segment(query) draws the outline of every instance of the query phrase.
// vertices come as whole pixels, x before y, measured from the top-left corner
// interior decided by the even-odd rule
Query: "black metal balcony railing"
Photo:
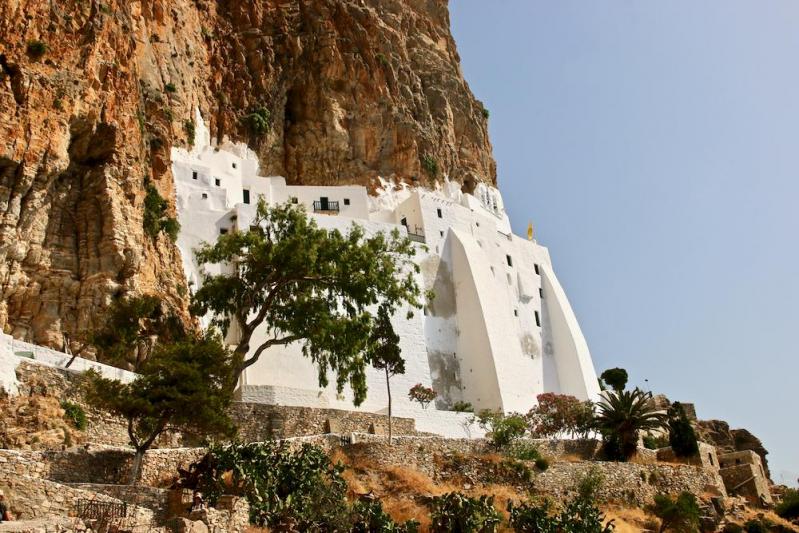
[[[338,213],[340,210],[338,201],[313,201],[313,211],[316,213]]]

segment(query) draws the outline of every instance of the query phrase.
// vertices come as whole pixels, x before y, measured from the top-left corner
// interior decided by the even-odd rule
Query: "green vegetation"
[[[401,524],[397,524],[383,509],[380,500],[372,501],[359,501],[354,504],[352,510],[352,533],[416,533],[419,529],[419,522],[411,520]]]
[[[81,406],[68,400],[61,400],[61,407],[64,411],[65,418],[77,429],[82,431],[86,429],[87,425],[87,417],[85,412]]]
[[[599,378],[608,386],[617,392],[624,390],[628,381],[628,374],[626,370],[622,368],[613,368],[605,370]]]
[[[400,337],[395,333],[386,308],[380,309],[369,339],[368,360],[370,365],[379,370],[383,370],[385,374],[388,399],[388,442],[392,444],[392,402],[390,380],[392,376],[405,373],[405,363],[401,356],[401,350],[399,345]]]
[[[537,469],[541,471],[545,471],[549,468],[550,464],[549,459],[542,457],[537,458],[539,459],[535,459],[535,463],[534,463]]]
[[[199,436],[231,436],[235,431],[226,411],[231,401],[235,378],[229,355],[220,336],[209,333],[201,337],[187,336],[168,344],[162,343],[157,345],[147,359],[138,366],[136,378],[130,384],[102,377],[95,371],[87,371],[86,398],[94,405],[127,420],[128,435],[135,451],[130,484],[136,483],[144,454],[167,428],[176,429]]]
[[[490,438],[495,448],[500,449],[506,449],[527,433],[528,427],[527,421],[524,416],[517,413],[504,414],[487,410],[483,410],[478,413],[474,419],[480,427],[490,433]]]
[[[271,128],[271,113],[269,109],[264,106],[257,106],[243,118],[244,123],[247,125],[253,135],[261,136],[267,133]]]
[[[512,502],[508,502],[509,522],[514,531],[524,533],[610,533],[614,530],[615,526],[612,520],[604,523],[605,517],[601,512],[591,501],[578,497],[569,501],[559,513],[554,510],[548,500],[539,505],[526,502],[516,507]]]
[[[348,384],[354,393],[354,402],[357,406],[364,400],[367,392],[365,373],[367,365],[379,357],[371,352],[379,347],[373,341],[381,311],[390,317],[405,305],[421,308],[422,292],[414,279],[420,268],[411,260],[416,252],[411,242],[396,230],[390,234],[380,233],[367,237],[360,226],[354,224],[346,234],[318,227],[301,206],[288,203],[271,207],[260,201],[250,231],[237,231],[220,236],[215,244],[204,244],[195,252],[199,266],[218,263],[230,265],[233,270],[220,274],[208,274],[193,297],[191,310],[199,317],[211,312],[214,325],[226,332],[234,320],[239,334],[239,342],[233,354],[234,363],[238,373],[256,362],[267,347],[298,342],[302,344],[303,354],[317,365],[320,386],[327,386],[329,371],[335,375],[338,393]],[[257,346],[249,346],[253,333],[262,324],[267,326],[264,340]]]
[[[474,408],[470,402],[458,401],[452,406],[452,410],[456,412],[474,412]]]
[[[196,126],[193,120],[185,120],[184,123],[184,131],[187,137],[187,142],[190,147],[194,145],[196,130]]]
[[[679,402],[675,402],[668,410],[669,443],[676,457],[689,457],[697,455],[699,451],[699,447],[694,429],[687,417],[683,407]]]
[[[389,61],[386,55],[382,53],[377,53],[375,56],[378,62],[384,67],[389,67],[390,65]]]
[[[586,500],[594,500],[598,491],[604,483],[604,476],[598,468],[594,466],[579,478],[575,487],[577,493],[580,498]]]
[[[520,460],[535,461],[542,457],[537,447],[532,442],[521,440],[517,440],[511,443],[507,448],[506,455]]]
[[[586,438],[592,429],[594,420],[594,404],[590,401],[581,402],[574,396],[552,393],[544,393],[537,396],[538,404],[528,412],[527,417],[533,435],[541,437],[560,437],[566,435],[570,435],[580,438]]]
[[[486,107],[481,105],[481,112],[482,116],[486,119],[489,119],[490,115],[490,113],[488,109]]]
[[[26,52],[32,59],[37,60],[41,59],[46,53],[48,48],[44,42],[37,40],[32,40],[27,42]]]
[[[799,489],[786,489],[786,491],[781,502],[776,506],[775,511],[780,517],[791,520],[799,517]]]
[[[424,154],[421,159],[422,168],[432,177],[437,177],[439,170],[438,162],[429,154]]]
[[[675,498],[663,494],[659,494],[654,497],[654,503],[648,507],[649,511],[661,520],[660,533],[670,530],[681,533],[697,532],[700,528],[700,510],[696,498],[692,493],[686,492],[682,492]]]
[[[632,391],[607,391],[604,399],[597,404],[598,414],[595,419],[595,425],[602,435],[604,443],[603,447],[606,457],[611,460],[626,461],[636,453],[638,440],[639,432],[663,428],[666,421],[665,414],[658,412],[652,403],[652,394],[636,388]]]
[[[658,450],[656,449],[667,447],[670,445],[668,437],[664,436],[656,436],[648,433],[642,437],[643,443],[645,448],[653,450]]]
[[[145,232],[151,237],[155,239],[162,230],[173,242],[176,241],[180,227],[179,222],[173,217],[167,217],[167,211],[168,205],[166,201],[160,194],[157,188],[151,184],[146,185],[146,194],[144,204],[144,209],[143,224]]]
[[[494,533],[502,520],[500,514],[493,506],[493,497],[481,496],[478,500],[456,492],[452,492],[443,495],[434,497],[430,502],[431,512],[431,531],[438,533],[448,533],[452,532],[465,533],[477,532],[482,533]]]
[[[437,396],[436,392],[432,388],[426,387],[420,383],[416,383],[409,391],[408,396],[409,400],[419,403],[425,410],[429,404],[434,401]]]
[[[164,87],[166,91],[167,92],[172,93],[176,93],[177,89],[174,83],[168,82],[170,83],[166,83]]]

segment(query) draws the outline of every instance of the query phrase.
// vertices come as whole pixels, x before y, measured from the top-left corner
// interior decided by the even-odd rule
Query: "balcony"
[[[412,241],[424,244],[426,241],[423,228],[416,226],[412,228],[407,225],[407,223],[403,223],[402,225],[405,226],[408,234],[408,238]]]
[[[313,212],[315,213],[338,214],[340,210],[338,201],[319,200],[321,201],[313,201]]]

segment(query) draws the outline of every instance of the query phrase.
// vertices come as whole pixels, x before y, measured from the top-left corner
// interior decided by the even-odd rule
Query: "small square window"
[[[535,319],[537,327],[541,327],[541,325],[540,316],[538,311],[535,311]]]
[[[250,191],[247,189],[243,189],[243,203],[246,204],[250,204]]]
[[[233,162],[232,164],[232,168],[235,169],[237,168],[237,163]]]
[[[437,214],[438,218],[443,218],[443,214],[442,209],[438,208],[437,210]]]
[[[220,185],[221,187],[221,179],[217,178],[215,178],[215,186],[219,187]]]
[[[290,200],[292,204],[298,204],[298,198],[292,196]]]
[[[475,222],[475,224],[477,227],[481,227],[480,226],[479,222]]]
[[[208,197],[207,193],[202,193],[202,197],[203,199],[207,199]]]
[[[192,178],[193,180],[197,180],[198,178],[198,173],[197,171],[193,171],[192,174]]]
[[[507,265],[511,267],[513,266],[512,258],[510,255],[506,255],[506,257]]]
[[[538,264],[534,264],[534,268],[536,275],[540,275],[539,265]]]
[[[349,206],[350,204],[350,199],[348,198],[344,198],[343,202],[345,206]]]
[[[224,235],[228,233],[228,229],[226,228],[220,228],[219,231],[220,235]]]
[[[444,235],[444,231],[442,230],[439,231],[440,237],[443,237]]]

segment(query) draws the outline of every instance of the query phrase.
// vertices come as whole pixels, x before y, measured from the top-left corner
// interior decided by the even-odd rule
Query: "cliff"
[[[200,108],[216,139],[245,140],[260,156],[263,173],[285,175],[292,184],[357,183],[373,187],[376,176],[429,183],[445,174],[471,188],[478,181],[495,182],[495,167],[487,134],[486,112],[463,81],[445,0],[215,0],[47,2],[43,0],[9,0],[0,6],[0,327],[19,338],[61,348],[65,331],[74,350],[82,350],[85,336],[102,321],[102,313],[113,297],[132,292],[161,293],[169,305],[185,313],[185,285],[177,250],[165,231],[147,234],[143,229],[147,185],[152,184],[168,202],[165,217],[174,212],[174,187],[169,166],[170,146],[185,144],[193,131],[193,108]]]

